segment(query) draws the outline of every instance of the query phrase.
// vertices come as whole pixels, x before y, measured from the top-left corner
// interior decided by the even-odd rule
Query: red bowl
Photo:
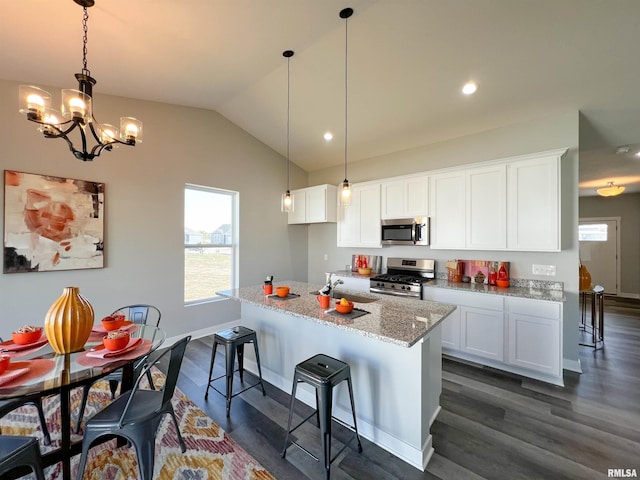
[[[117,315],[119,316],[109,316],[102,318],[101,322],[106,331],[110,331],[117,330],[123,325],[124,321],[124,316]]]
[[[0,355],[0,374],[4,373],[7,369],[9,365],[10,361],[10,357],[7,355]]]
[[[126,347],[129,342],[130,338],[129,332],[123,332],[122,336],[114,338],[108,338],[108,336],[103,337],[103,343],[106,349],[113,351],[120,350]]]
[[[335,305],[335,308],[339,313],[346,314],[350,313],[353,310],[354,306],[353,302],[349,302],[349,305],[342,305],[339,300]]]
[[[510,286],[510,281],[508,280],[501,280],[497,279],[496,282],[497,286],[502,288],[506,288]]]
[[[35,331],[21,333],[13,332],[12,335],[12,339],[15,344],[22,345],[28,345],[37,342],[41,338],[42,334],[42,327],[38,327]]]
[[[279,286],[277,287],[276,288],[276,292],[277,296],[283,298],[288,296],[290,291],[290,287],[288,286]]]

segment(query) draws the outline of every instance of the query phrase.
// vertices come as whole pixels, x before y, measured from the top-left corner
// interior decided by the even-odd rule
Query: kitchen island
[[[453,305],[338,289],[338,294],[354,300],[355,307],[368,313],[353,319],[320,308],[315,295],[322,285],[297,282],[286,282],[292,293],[300,296],[283,299],[273,296],[265,296],[261,285],[217,292],[221,295],[241,302],[242,324],[257,331],[263,379],[290,394],[295,365],[318,353],[326,354],[350,363],[359,433],[373,442],[419,469],[424,470],[433,452],[430,428],[440,409],[439,400],[442,386],[441,321],[456,309]],[[351,423],[350,405],[346,385],[340,385],[334,395],[333,415],[347,423]],[[299,384],[296,398],[315,407],[315,391],[306,384]],[[245,354],[245,367],[253,372],[257,371],[253,355],[248,349]]]

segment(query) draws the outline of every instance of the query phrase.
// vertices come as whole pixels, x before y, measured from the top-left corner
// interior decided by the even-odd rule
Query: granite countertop
[[[292,293],[299,294],[298,298],[281,299],[264,295],[261,285],[252,286],[217,292],[219,295],[264,308],[307,319],[335,328],[341,329],[405,347],[411,347],[427,334],[455,309],[455,305],[390,296],[344,289],[336,289],[342,294],[375,300],[371,302],[354,302],[354,307],[364,310],[370,313],[354,319],[333,315],[320,308],[316,293],[322,285],[290,281],[292,282],[278,282],[277,285],[289,285]]]
[[[525,298],[549,301],[556,301],[561,302],[565,301],[564,290],[548,288],[544,285],[533,284],[529,285],[525,284],[521,286],[515,285],[505,288],[483,284],[461,283],[456,283],[441,279],[436,279],[423,285],[427,287],[449,289],[462,291]]]
[[[510,287],[504,288],[482,284],[463,283],[459,282],[456,283],[447,281],[446,274],[438,274],[438,278],[430,281],[424,285],[428,287],[449,289],[463,291],[489,294],[533,299],[549,301],[557,301],[562,302],[566,300],[564,293],[562,282],[554,282],[534,280],[518,279],[512,279]],[[336,275],[355,278],[369,279],[380,274],[361,275],[356,272],[345,270],[332,272]]]

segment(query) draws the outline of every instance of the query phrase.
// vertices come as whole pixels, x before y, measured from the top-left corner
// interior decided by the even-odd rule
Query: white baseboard
[[[573,360],[565,358],[563,360],[563,369],[582,374],[582,370],[580,360],[581,359]]]

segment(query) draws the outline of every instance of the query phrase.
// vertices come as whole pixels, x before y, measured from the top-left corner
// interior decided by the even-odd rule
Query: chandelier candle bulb
[[[26,85],[21,85],[19,88],[19,95],[20,105],[19,112],[27,115],[28,120],[39,121],[43,118],[46,109],[50,106],[52,97],[50,93],[37,87]]]

